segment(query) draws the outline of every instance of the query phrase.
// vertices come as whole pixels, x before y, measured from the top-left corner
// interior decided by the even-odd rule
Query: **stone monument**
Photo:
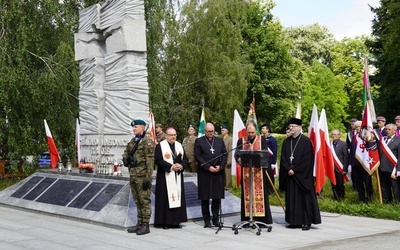
[[[80,11],[79,16],[79,29],[75,36],[75,60],[79,61],[80,72],[79,111],[81,143],[81,156],[91,163],[99,162],[108,165],[121,160],[123,152],[127,144],[132,137],[132,128],[129,123],[134,119],[148,120],[149,114],[148,96],[149,90],[147,81],[146,52],[146,25],[144,17],[144,0],[107,0],[101,3],[93,5]]]

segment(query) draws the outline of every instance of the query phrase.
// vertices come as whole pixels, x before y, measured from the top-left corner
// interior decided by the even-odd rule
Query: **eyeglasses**
[[[205,132],[209,133],[213,133],[214,131],[215,130],[212,130],[208,131]]]
[[[289,129],[290,128],[300,127],[298,125],[289,125]]]
[[[175,134],[166,134],[169,136],[178,136]]]

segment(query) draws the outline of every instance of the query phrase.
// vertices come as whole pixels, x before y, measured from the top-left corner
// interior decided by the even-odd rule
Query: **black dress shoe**
[[[306,224],[302,226],[302,230],[305,231],[310,230],[311,226],[310,224]]]
[[[165,230],[168,230],[170,228],[167,226],[163,226],[164,231]]]
[[[300,225],[286,225],[286,228],[294,229],[297,228],[302,228],[302,226]]]
[[[206,220],[204,226],[204,228],[211,227],[211,225],[210,220]]]
[[[176,229],[180,229],[183,227],[180,225],[168,225],[168,228]]]
[[[218,218],[214,218],[213,220],[212,218],[212,222],[214,226],[219,226],[219,223]]]

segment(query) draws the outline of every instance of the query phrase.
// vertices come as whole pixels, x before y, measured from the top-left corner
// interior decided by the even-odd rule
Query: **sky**
[[[372,31],[371,27],[374,16],[370,10],[368,4],[374,7],[380,7],[380,0],[273,0],[276,4],[272,11],[274,17],[280,20],[281,24],[285,27],[310,25],[316,23],[327,27],[337,40],[341,40],[345,37],[353,37],[363,35],[370,35]]]

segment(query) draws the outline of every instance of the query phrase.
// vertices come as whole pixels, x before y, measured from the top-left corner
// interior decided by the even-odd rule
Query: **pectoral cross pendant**
[[[294,158],[292,154],[289,158],[290,159],[290,163],[292,163]]]
[[[215,150],[212,148],[210,148],[211,153],[212,153],[213,155]]]

